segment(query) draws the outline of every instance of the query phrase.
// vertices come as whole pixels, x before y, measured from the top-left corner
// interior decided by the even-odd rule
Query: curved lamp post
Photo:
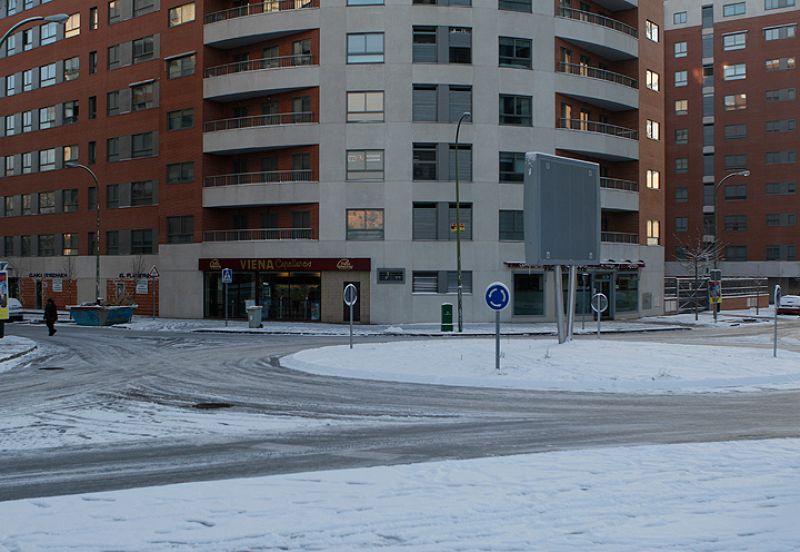
[[[459,159],[459,138],[460,126],[465,118],[471,119],[471,112],[463,112],[458,121],[455,136],[455,188],[456,210],[456,249],[457,271],[457,309],[458,331],[459,333],[463,332],[463,309],[462,304],[463,288],[461,262],[461,234],[460,211]]]
[[[98,179],[95,173],[87,166],[74,161],[69,161],[64,164],[65,168],[77,168],[82,169],[89,173],[94,181],[96,191],[95,196],[96,202],[95,206],[96,222],[95,245],[96,274],[95,277],[95,296],[97,304],[100,304],[101,299],[100,290],[100,188]]]
[[[0,38],[0,48],[4,44],[7,39],[14,31],[20,27],[32,22],[41,21],[61,23],[65,22],[70,17],[66,14],[56,14],[48,16],[35,16],[21,20],[15,24],[3,34],[2,38]]]

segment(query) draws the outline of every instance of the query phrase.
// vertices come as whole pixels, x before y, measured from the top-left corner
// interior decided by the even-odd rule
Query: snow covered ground
[[[168,486],[0,503],[0,551],[237,551],[246,550],[329,551],[549,551],[589,551],[638,552],[644,550],[710,552],[744,551],[795,552],[800,538],[800,440],[782,440],[595,449],[473,460],[320,472]]]
[[[21,362],[20,358],[36,349],[37,345],[35,341],[25,338],[17,336],[8,335],[0,340],[0,373],[11,369]]]

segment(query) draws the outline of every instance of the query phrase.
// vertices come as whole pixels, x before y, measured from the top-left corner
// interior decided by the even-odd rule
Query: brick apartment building
[[[542,151],[600,163],[602,216],[602,265],[585,271],[580,288],[605,291],[611,300],[610,317],[632,317],[661,311],[663,260],[664,97],[657,76],[664,73],[661,3],[632,0],[559,1],[505,0],[272,0],[261,1],[187,0],[0,0],[0,30],[30,16],[69,14],[66,24],[34,22],[17,30],[0,51],[0,165],[0,256],[11,261],[14,290],[27,307],[37,307],[51,295],[61,305],[94,299],[96,203],[100,204],[101,295],[112,301],[129,295],[146,315],[155,306],[162,317],[218,317],[224,309],[220,268],[234,269],[228,304],[234,316],[243,316],[245,300],[262,305],[266,319],[343,321],[342,287],[351,282],[360,287],[359,319],[380,323],[436,320],[442,302],[454,302],[456,265],[453,228],[455,163],[458,154],[465,322],[492,320],[481,293],[488,283],[501,279],[513,290],[512,306],[502,316],[521,321],[555,317],[553,273],[525,264],[521,207],[524,151]],[[65,167],[73,160],[96,173],[99,191],[88,171]],[[154,265],[161,276],[156,280],[145,277]],[[456,122],[462,120],[460,139],[456,150]]]
[[[797,193],[797,155],[799,144],[797,126],[799,71],[796,66],[800,43],[796,33],[800,12],[794,0],[717,0],[705,2],[665,0],[667,121],[667,227],[666,240],[667,274],[679,275],[686,268],[679,258],[698,250],[698,244],[718,244],[724,277],[769,277],[770,284],[781,283],[785,293],[800,293],[800,265],[797,254],[800,237],[797,221],[800,199]]]

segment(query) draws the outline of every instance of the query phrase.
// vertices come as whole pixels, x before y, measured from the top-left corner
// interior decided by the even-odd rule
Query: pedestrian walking
[[[57,320],[57,308],[52,298],[48,298],[45,308],[44,315],[45,321],[49,331],[49,336],[53,336],[57,331],[55,328],[55,324]]]

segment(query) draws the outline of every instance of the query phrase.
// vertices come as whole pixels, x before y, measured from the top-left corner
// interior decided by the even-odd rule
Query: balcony
[[[638,183],[633,181],[611,178],[600,177],[600,192],[601,208],[606,211],[627,212],[638,212],[639,208],[639,202]]]
[[[265,228],[263,229],[240,229],[226,230],[206,231],[203,236],[204,242],[258,241],[302,240],[312,240],[313,228]]]
[[[208,176],[205,180],[203,194],[203,207],[244,207],[262,205],[313,203],[319,203],[319,188],[311,170],[290,170],[286,171],[268,171]]]
[[[624,190],[626,191],[639,192],[639,186],[637,182],[628,180],[614,178],[600,177],[600,187],[607,189]]]
[[[557,11],[555,35],[569,41],[603,58],[614,61],[638,58],[638,30],[622,22],[595,13],[569,8],[561,8]]]
[[[222,153],[235,154],[281,147],[290,147],[319,144],[319,135],[318,114],[311,112],[291,112],[209,121],[204,124],[204,153]]]
[[[220,48],[228,49],[263,41],[267,39],[305,30],[319,28],[319,0],[268,0],[261,2],[210,13],[205,16],[204,39],[205,45]]]
[[[578,119],[569,119],[561,118],[556,133],[556,148],[594,157],[615,161],[623,161],[638,160],[639,156],[638,131],[628,128],[601,122]]]
[[[319,69],[312,55],[295,55],[251,60],[210,67],[205,71],[204,88],[204,99],[223,101],[232,101],[261,96],[266,92],[277,93],[319,86]]]
[[[638,80],[622,74],[581,64],[561,62],[556,65],[556,91],[609,111],[621,111],[639,108]]]
[[[613,232],[601,232],[601,242],[607,243],[630,244],[639,244],[639,236],[635,233]]]

